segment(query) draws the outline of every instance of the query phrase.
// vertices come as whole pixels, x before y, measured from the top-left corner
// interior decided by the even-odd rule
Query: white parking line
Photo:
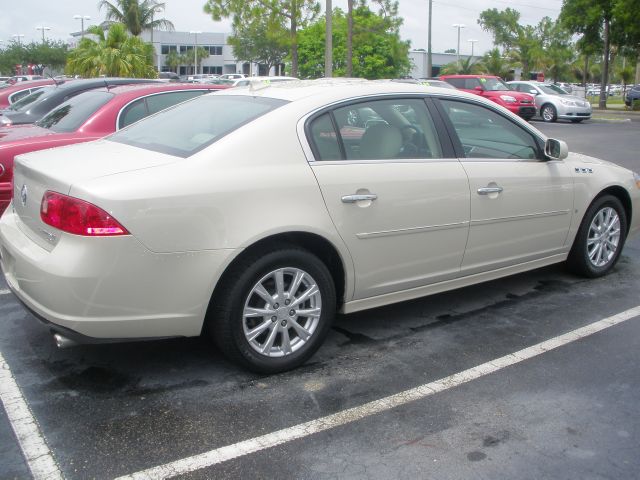
[[[12,290],[7,289],[0,289],[0,295],[6,295],[12,292],[10,291]]]
[[[4,358],[0,352],[0,399],[3,405],[10,423],[15,434],[25,459],[35,480],[57,480],[63,478],[59,469],[34,417],[31,412]]]
[[[538,344],[421,386],[324,417],[230,445],[121,477],[115,480],[164,479],[181,475],[218,464],[243,456],[309,436],[313,434],[351,423],[365,418],[455,387],[573,342],[640,315],[640,306],[638,306]]]

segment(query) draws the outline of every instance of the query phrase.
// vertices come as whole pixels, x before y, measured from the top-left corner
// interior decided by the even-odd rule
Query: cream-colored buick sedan
[[[228,357],[255,371],[278,372],[300,365],[320,347],[336,311],[347,313],[411,299],[565,261],[572,270],[593,278],[606,274],[615,266],[628,235],[640,230],[640,177],[627,169],[588,156],[568,153],[565,142],[546,138],[534,128],[498,105],[462,92],[393,82],[309,81],[229,90],[198,98],[148,118],[100,141],[19,156],[16,162],[12,205],[0,220],[1,263],[9,287],[23,303],[55,333],[60,344],[199,335],[206,331]]]

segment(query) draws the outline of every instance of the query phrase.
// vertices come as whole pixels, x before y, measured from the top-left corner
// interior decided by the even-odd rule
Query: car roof
[[[184,90],[223,90],[230,87],[226,85],[211,84],[177,83],[158,83],[156,84],[143,84],[118,86],[109,88],[109,92],[113,93],[118,96],[128,96],[132,98],[137,98],[146,94],[159,93],[167,91]]]
[[[285,82],[277,82],[272,84],[252,85],[224,90],[215,95],[247,95],[274,98],[294,102],[305,99],[310,99],[312,103],[317,103],[321,105],[334,101],[371,95],[400,94],[411,94],[438,93],[476,99],[478,96],[455,90],[408,83],[385,81],[371,81],[360,79],[330,78],[332,79],[304,80],[297,80]]]
[[[469,75],[457,74],[454,74],[450,75],[442,75],[438,78],[493,78],[497,79],[501,77],[499,77],[494,75]]]

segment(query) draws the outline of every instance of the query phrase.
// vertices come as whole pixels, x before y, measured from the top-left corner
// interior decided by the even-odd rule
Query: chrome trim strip
[[[457,223],[438,225],[409,228],[376,232],[360,233],[356,234],[357,238],[362,239],[379,238],[379,237],[409,234],[437,231],[460,228],[467,228],[470,223],[466,221]]]
[[[491,224],[515,221],[526,219],[540,218],[556,216],[565,215],[569,214],[571,210],[563,210],[559,211],[555,211],[536,213],[523,215],[506,217],[494,218],[479,220],[471,220],[471,226],[487,225]]]

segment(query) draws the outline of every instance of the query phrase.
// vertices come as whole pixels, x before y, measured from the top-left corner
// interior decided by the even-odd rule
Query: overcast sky
[[[460,23],[467,25],[461,32],[461,54],[471,53],[470,39],[476,39],[475,54],[482,53],[493,47],[491,36],[481,30],[477,23],[480,12],[488,8],[504,9],[508,7],[521,11],[521,23],[537,24],[542,17],[549,16],[555,19],[560,11],[562,0],[433,0],[433,32],[432,39],[434,52],[440,52],[450,48],[456,48],[457,31],[451,24]],[[5,42],[12,41],[15,34],[24,34],[22,42],[41,41],[41,32],[35,29],[39,26],[52,27],[45,33],[47,38],[67,40],[71,31],[80,31],[80,21],[72,19],[74,15],[88,15],[92,19],[87,23],[98,23],[104,19],[104,14],[97,9],[98,0],[0,0],[0,40]],[[214,22],[203,11],[204,0],[165,0],[166,6],[165,17],[173,22],[178,31],[196,30],[214,32],[230,32],[229,22]],[[401,31],[402,38],[410,40],[412,48],[426,48],[427,36],[428,0],[400,0],[400,14],[405,21]],[[334,7],[346,8],[346,0],[333,0]],[[323,7],[326,1],[321,0]]]

